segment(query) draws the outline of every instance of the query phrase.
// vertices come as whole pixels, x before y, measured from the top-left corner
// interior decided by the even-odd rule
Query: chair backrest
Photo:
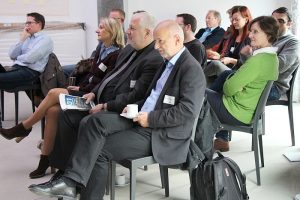
[[[269,80],[271,81],[268,81],[259,99],[255,112],[253,119],[253,124],[255,128],[256,123],[258,123],[258,122],[265,110],[265,107],[270,91],[273,84],[273,81]]]
[[[294,86],[297,74],[299,67],[299,65],[294,71],[292,74],[292,78],[290,82],[290,88],[287,93],[288,100],[292,102],[293,96],[293,94]]]

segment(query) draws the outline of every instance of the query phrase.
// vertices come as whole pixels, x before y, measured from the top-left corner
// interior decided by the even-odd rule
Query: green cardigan
[[[262,92],[266,85],[268,80],[277,80],[278,76],[278,68],[279,64],[278,59],[276,53],[276,49],[273,47],[269,47],[260,49],[253,53],[253,56],[248,59],[235,73],[235,74],[225,81],[223,88],[223,102],[226,108],[229,112],[232,115],[238,120],[244,123],[249,124],[251,123],[258,101]]]

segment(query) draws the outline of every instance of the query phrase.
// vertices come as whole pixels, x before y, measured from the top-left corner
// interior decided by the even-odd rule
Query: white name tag
[[[173,96],[165,95],[164,98],[163,103],[173,105],[175,104],[175,97]]]
[[[231,53],[233,53],[235,49],[235,47],[231,47],[230,50]]]
[[[106,66],[102,63],[101,63],[98,68],[102,71],[105,72],[107,68],[107,66]]]
[[[136,83],[136,80],[131,80],[130,83],[130,88],[134,88]]]

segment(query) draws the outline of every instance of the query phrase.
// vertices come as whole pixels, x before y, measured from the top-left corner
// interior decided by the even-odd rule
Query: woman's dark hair
[[[28,13],[27,16],[28,18],[29,16],[34,18],[37,23],[41,23],[42,27],[41,25],[41,29],[44,29],[45,24],[45,20],[44,16],[38,13],[34,12],[32,13]]]
[[[279,27],[277,22],[273,17],[269,16],[261,16],[252,20],[249,25],[249,29],[250,31],[251,27],[254,23],[258,23],[259,26],[264,33],[268,36],[268,40],[271,44],[277,40],[278,36]]]
[[[233,15],[235,13],[239,12],[243,18],[247,18],[248,20],[245,25],[243,29],[243,32],[241,40],[243,41],[246,37],[248,37],[249,32],[248,29],[249,22],[252,20],[252,16],[249,9],[247,8],[249,7],[243,6],[234,6],[232,9],[231,14]],[[231,28],[233,28],[233,32],[234,36],[237,36],[239,34],[238,30],[234,29],[234,27]]]

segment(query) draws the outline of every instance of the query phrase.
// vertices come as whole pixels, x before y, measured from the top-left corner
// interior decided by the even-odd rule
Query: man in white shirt
[[[27,20],[24,29],[20,35],[20,39],[18,43],[12,46],[9,51],[9,55],[12,60],[14,60],[13,70],[2,73],[0,73],[0,89],[12,89],[16,87],[24,85],[29,84],[38,80],[39,75],[43,72],[48,61],[49,56],[53,49],[53,42],[50,37],[43,33],[41,30],[44,29],[45,23],[45,19],[41,14],[37,13],[27,13]]]

